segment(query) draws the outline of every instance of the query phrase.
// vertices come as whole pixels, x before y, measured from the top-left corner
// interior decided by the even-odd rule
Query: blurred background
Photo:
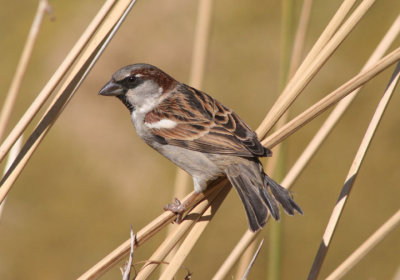
[[[144,62],[156,65],[180,81],[188,83],[198,1],[176,0],[139,0],[107,49],[43,142],[10,192],[0,222],[0,279],[71,279],[79,276],[129,237],[130,224],[136,232],[160,214],[164,205],[172,201],[172,188],[176,172],[174,165],[147,146],[139,138],[132,127],[128,112],[117,99],[98,96],[98,91],[118,68],[128,64]],[[236,112],[255,130],[279,94],[281,8],[280,1],[240,1],[215,0],[203,89]],[[392,67],[367,84],[292,189],[296,200],[304,212],[305,216],[285,217],[283,221],[284,237],[282,279],[303,279],[307,276],[329,217],[361,140],[393,69]],[[322,277],[329,273],[399,208],[400,114],[398,110],[400,98],[397,90],[374,139],[347,205],[321,272]],[[8,130],[14,125],[51,76],[100,8],[103,0],[65,1],[50,1],[56,20],[45,19],[26,74]],[[400,1],[381,0],[376,3],[293,106],[289,117],[295,116],[357,73],[400,11]],[[185,263],[195,279],[208,279],[214,274],[248,226],[244,212],[236,192],[231,192]],[[1,105],[8,89],[39,1],[0,1],[0,50],[1,54],[0,95]],[[396,229],[348,274],[344,279],[392,279],[400,268],[400,229]],[[337,0],[323,1],[314,1],[306,41],[307,52],[342,2]],[[291,166],[326,117],[326,113],[287,139],[287,167]],[[265,243],[250,275],[250,279],[266,279],[269,246]],[[147,260],[166,233],[161,234],[135,252],[134,262]],[[120,279],[120,269],[116,268],[106,274],[102,279]],[[296,4],[295,15],[300,13],[301,1]],[[182,279],[186,272],[182,270],[177,279]],[[268,238],[268,227],[261,235]]]

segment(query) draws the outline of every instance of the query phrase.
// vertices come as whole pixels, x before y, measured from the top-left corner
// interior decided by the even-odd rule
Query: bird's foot
[[[169,204],[163,207],[165,211],[170,211],[176,214],[176,218],[175,222],[179,224],[182,220],[183,215],[186,210],[186,209],[185,205],[180,202],[181,201],[176,198],[174,199],[174,203]]]

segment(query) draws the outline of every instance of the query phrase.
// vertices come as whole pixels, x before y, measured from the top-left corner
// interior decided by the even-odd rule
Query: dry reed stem
[[[313,138],[298,158],[293,166],[292,166],[282,182],[283,186],[290,187],[298,177],[301,172],[302,172],[309,161],[327,137],[343,114],[351,103],[361,88],[358,88],[340,101],[327,118]],[[400,15],[394,22],[364,66],[361,71],[362,71],[370,67],[378,61],[388,49],[400,32]]]
[[[203,217],[205,212],[210,205],[214,205],[214,200],[220,196],[221,189],[218,189],[210,194],[206,199],[202,201],[194,207],[185,218],[179,225],[174,225],[174,231],[168,235],[164,241],[157,249],[149,259],[143,266],[134,280],[140,280],[147,279],[154,270],[162,263],[164,259],[169,253],[178,243],[190,229],[193,225],[197,223],[199,219]]]
[[[231,188],[230,184],[226,183],[219,194],[212,202],[202,216],[203,219],[199,220],[197,223],[196,222],[181,245],[177,251],[175,255],[159,279],[173,279],[174,276],[183,263],[186,258],[198,240],[224,200],[229,192]]]
[[[319,115],[331,106],[360,86],[364,84],[378,74],[393,64],[400,59],[400,48],[398,48],[383,58],[374,65],[366,70],[360,73],[315,104],[293,119],[280,129],[266,138],[261,142],[264,146],[273,147],[285,139],[310,121]]]
[[[297,97],[312,79],[327,60],[348,35],[376,0],[364,0],[355,10],[346,21],[326,44],[311,60],[309,64],[303,63],[306,66],[301,66],[287,85],[256,131],[261,140],[268,133],[278,120],[294,101]]]
[[[122,269],[121,267],[122,275],[122,280],[130,280],[130,276],[133,265],[134,250],[135,238],[135,234],[134,236],[132,225],[131,226],[130,235],[130,239],[131,243],[130,244],[130,251],[128,261]]]
[[[312,0],[304,0],[301,11],[298,26],[296,32],[291,56],[291,60],[289,70],[289,77],[292,77],[295,71],[299,66],[304,46],[305,38],[308,27],[308,24],[310,16],[312,4]]]
[[[190,74],[189,83],[192,86],[201,90],[202,80],[203,82],[205,63],[208,43],[211,19],[212,12],[213,2],[212,0],[204,0],[199,2],[197,18],[196,27],[193,45],[193,50]],[[179,198],[185,195],[187,186],[190,184],[190,176],[186,172],[179,168],[177,170],[173,191],[175,197]],[[168,231],[167,235],[171,233]]]
[[[242,255],[244,250],[252,243],[261,231],[255,232],[256,233],[249,231],[251,230],[247,230],[244,234],[241,239],[237,244],[228,257],[213,277],[212,280],[223,280],[231,269],[234,263],[236,263],[237,259]]]
[[[254,264],[257,257],[260,251],[264,241],[264,239],[262,239],[259,245],[250,262],[246,270],[241,278],[241,280],[243,280],[247,279],[249,273],[251,269]]]
[[[400,62],[396,67],[395,71],[383,96],[379,103],[365,134],[352,164],[337,202],[333,210],[324,234],[319,248],[308,277],[308,280],[317,279],[321,267],[330,245],[333,236],[348,198],[348,197],[353,186],[367,151],[378,126],[397,84],[400,74]]]
[[[92,37],[98,27],[112,8],[117,0],[108,0],[102,7],[72,49],[42,90],[24,114],[0,147],[0,161],[2,161],[15,142],[20,136],[29,124],[56,87],[75,61]]]
[[[11,149],[11,150],[6,163],[3,174],[5,174],[17,156],[21,149],[22,144],[23,140],[23,136],[21,136],[13,146]],[[0,219],[2,215],[4,210],[6,200],[3,200],[0,204]]]
[[[70,99],[76,91],[105,48],[120,25],[135,1],[126,0],[125,2],[121,0],[115,6],[109,15],[113,20],[106,21],[97,32],[81,55],[79,59],[72,68],[52,103],[49,107],[22,149],[20,153],[5,175],[0,182],[0,203],[2,202],[30,158]]]
[[[340,279],[351,269],[381,241],[392,231],[398,226],[400,225],[400,209],[388,220],[376,231],[358,248],[341,264],[325,279],[328,280],[333,280]],[[397,279],[396,277],[392,279]]]
[[[204,0],[199,2],[198,13],[197,18],[195,34],[193,46],[193,50],[190,74],[189,83],[191,86],[200,89],[203,81],[206,55],[208,43],[213,2],[212,0]],[[182,170],[178,168],[177,171],[176,178],[174,186],[174,197],[180,197],[184,195],[185,187],[188,185],[190,177],[187,173]]]
[[[290,169],[281,183],[283,187],[290,189],[293,184],[317,150],[329,134],[332,129],[348,107],[359,90],[358,88],[347,97],[341,100],[339,103],[331,113],[313,138],[302,153],[295,163]],[[380,59],[390,46],[400,31],[400,15],[394,22],[364,66],[363,70],[373,65]],[[220,274],[222,275],[219,279],[223,279],[236,261],[235,257],[231,254],[223,265],[226,269]],[[249,239],[254,239],[253,235],[247,235],[246,239],[243,235],[241,243],[242,242],[249,244]],[[238,243],[237,248],[244,244]],[[233,252],[237,252],[236,247]],[[240,253],[235,255],[239,257]]]
[[[200,89],[203,81],[205,64],[209,37],[213,2],[212,0],[204,0],[199,2],[195,34],[193,44],[193,49],[189,83],[193,87]],[[174,187],[174,196],[179,198],[184,196],[187,188],[191,181],[191,177],[186,172],[179,168],[177,170]],[[166,261],[168,262],[177,249],[175,246],[171,251],[169,256],[167,256]],[[171,234],[172,227],[168,227],[167,235]],[[162,273],[166,266],[162,266],[160,273]]]
[[[241,276],[245,274],[245,272],[249,264],[256,249],[256,240],[253,241],[253,242],[249,244],[249,245],[245,250],[241,256],[239,261],[237,267],[236,273],[234,279],[238,279],[242,277]]]
[[[87,271],[81,276],[77,279],[96,279],[102,275],[106,272],[126,256],[130,249],[130,240],[127,240]],[[152,221],[142,229],[136,234],[136,240],[135,248],[136,248],[143,244],[153,236],[172,222],[176,218],[175,214],[169,211],[166,211]],[[199,195],[196,199],[190,206],[191,207],[195,205],[206,198],[208,198],[213,192],[217,192],[223,187],[226,180],[219,180],[218,182],[214,183],[212,188],[208,188],[205,192],[199,194]],[[191,196],[193,192],[186,196],[183,200],[184,201]]]
[[[49,12],[50,8],[47,0],[40,0],[36,14],[32,24],[25,44],[12,81],[9,89],[7,93],[5,101],[2,108],[0,112],[0,141],[2,141],[3,137],[11,115],[23,78],[27,68],[28,63],[31,57],[36,40],[44,17],[47,12]]]

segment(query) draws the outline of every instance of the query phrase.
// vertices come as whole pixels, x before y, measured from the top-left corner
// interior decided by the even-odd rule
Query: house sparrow
[[[205,190],[209,181],[225,175],[237,191],[243,203],[247,216],[249,227],[252,231],[257,231],[265,226],[269,212],[278,221],[280,216],[277,201],[281,204],[284,210],[291,216],[296,211],[302,214],[302,210],[293,200],[290,192],[266,175],[258,158],[272,155],[270,150],[262,146],[255,133],[235,113],[207,94],[177,81],[166,73],[154,66],[146,64],[134,64],[123,67],[114,74],[109,82],[98,93],[105,96],[116,96],[129,110],[133,124],[139,136],[149,145],[188,173],[193,176],[195,195]],[[189,203],[180,204],[177,199],[175,204],[168,205],[166,209],[182,215]]]

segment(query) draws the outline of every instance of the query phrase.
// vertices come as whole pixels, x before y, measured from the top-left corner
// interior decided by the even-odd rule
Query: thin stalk
[[[204,76],[204,71],[209,37],[213,4],[213,0],[204,0],[199,2],[196,26],[195,35],[193,45],[193,50],[190,74],[189,83],[192,86],[196,88],[201,89]],[[179,168],[177,169],[174,186],[174,197],[180,198],[185,195],[187,188],[191,181],[191,177],[186,172]],[[172,227],[169,227],[167,235],[171,234]],[[174,248],[170,253],[174,255]]]
[[[8,157],[4,170],[3,174],[5,174],[11,165],[12,163],[16,158],[21,149],[23,140],[23,136],[21,136],[13,146]],[[0,220],[1,218],[4,210],[6,199],[0,203]]]
[[[223,188],[218,196],[212,202],[203,215],[204,219],[200,220],[196,223],[194,225],[181,245],[177,251],[174,257],[170,262],[166,269],[162,274],[160,278],[162,280],[173,279],[175,275],[178,270],[182,265],[184,261],[198,240],[224,200],[229,192],[231,188],[230,184],[228,182]]]
[[[82,280],[85,279],[95,279],[101,276],[105,273],[125,257],[129,253],[130,247],[130,240],[128,239],[82,275],[78,279]],[[176,218],[174,213],[169,211],[165,211],[142,229],[138,231],[136,235],[136,239],[135,248],[138,248],[150,239],[156,234],[167,226]],[[201,201],[208,197],[214,192],[218,192],[227,182],[227,180],[220,180],[214,184],[213,184],[212,188],[208,188],[205,192],[199,194],[195,201],[194,200],[190,206],[191,207],[197,204]],[[192,196],[193,192],[185,197],[183,201]]]
[[[101,27],[96,34],[94,39],[83,52],[79,60],[70,72],[64,83],[59,90],[53,102],[49,106],[43,117],[34,130],[14,162],[0,182],[0,203],[2,202],[20,174],[28,161],[51,127],[68,102],[79,87],[101,54],[112,38],[136,0],[130,1],[126,0],[125,2],[121,0],[109,16],[115,21],[109,22]]]
[[[379,124],[396,86],[400,75],[400,62],[396,68],[394,73],[382,98],[373,116],[358,150],[345,181],[344,185],[332,213],[324,234],[319,248],[310,271],[308,278],[310,280],[318,279],[317,278],[330,245],[342,213],[355,181],[371,142]]]
[[[36,40],[44,17],[46,13],[50,12],[50,7],[47,0],[40,0],[37,11],[29,32],[27,39],[25,44],[12,81],[9,89],[7,93],[5,101],[1,110],[0,111],[0,143],[2,140],[11,115],[23,78],[27,68],[28,63],[31,57]]]
[[[324,47],[316,55],[306,67],[301,66],[288,84],[256,131],[261,140],[271,129],[277,121],[290,106],[307,85],[337,48],[350,33],[376,0],[364,0],[355,10]]]
[[[383,58],[374,65],[366,70],[360,73],[325,97],[310,107],[302,113],[272,134],[266,138],[261,142],[263,145],[271,148],[281,142],[296,131],[329,108],[331,106],[336,103],[357,88],[361,86],[378,74],[393,64],[400,59],[400,47],[399,47]]]
[[[163,261],[170,251],[182,240],[184,236],[199,220],[202,216],[207,215],[206,210],[210,209],[210,205],[214,205],[217,198],[220,197],[221,188],[211,194],[207,199],[199,203],[190,213],[190,218],[186,218],[178,225],[174,225],[174,231],[168,235],[164,241],[157,249],[152,255],[149,260],[144,264],[142,268],[136,276],[135,280],[143,280],[148,278],[151,274],[159,265]],[[171,260],[167,262],[171,264]]]
[[[329,133],[348,107],[360,88],[358,88],[349,95],[350,99],[347,97],[340,101],[337,107],[333,110],[320,129],[310,142],[309,144],[295,163],[291,168],[281,183],[283,187],[290,189],[295,181],[312,157],[329,134]],[[377,63],[378,61],[388,49],[400,31],[400,15],[392,25],[380,43],[367,62],[363,69],[367,69]],[[238,258],[239,258],[242,251],[246,249],[242,244],[249,244],[256,236],[246,233],[225,261],[217,273],[218,279],[224,279],[231,268]]]
[[[288,80],[291,57],[291,52],[293,28],[294,6],[294,0],[282,0],[281,33],[281,48],[280,71],[280,91],[283,89]],[[269,227],[269,237],[268,241],[269,245],[269,255],[267,267],[267,277],[271,280],[276,280],[280,279],[282,248],[282,222],[280,223],[272,223]],[[280,144],[278,153],[275,152],[276,167],[271,174],[275,180],[281,181],[285,167],[284,161],[286,154],[286,145]],[[282,126],[287,120],[287,113],[283,115],[286,117],[282,117],[279,121],[278,127]]]
[[[26,111],[17,124],[12,130],[0,147],[0,162],[2,161],[15,142],[21,135],[54,90],[71,67],[86,46],[98,28],[112,8],[117,0],[107,0],[87,28],[61,64],[42,90],[38,95],[34,101]]]
[[[365,256],[381,241],[392,231],[400,225],[400,209],[388,220],[377,230],[358,248],[340,265],[325,279],[328,280],[333,280],[340,279],[350,270]],[[399,279],[395,277],[394,279]]]

